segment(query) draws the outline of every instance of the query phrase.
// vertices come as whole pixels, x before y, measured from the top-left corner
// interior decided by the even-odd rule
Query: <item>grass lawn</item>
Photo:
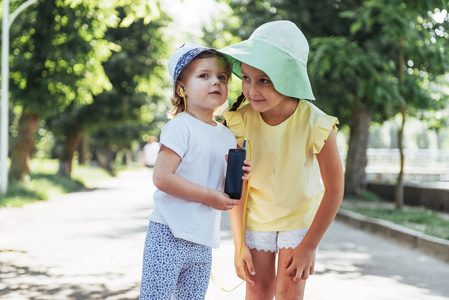
[[[369,192],[364,192],[361,197],[345,197],[341,206],[341,208],[369,217],[384,220],[412,229],[422,232],[428,235],[449,240],[449,215],[440,213],[421,207],[414,207],[406,206],[401,209],[397,209],[394,207],[394,203],[387,202]]]
[[[82,166],[75,163],[73,167],[71,179],[63,176],[56,175],[59,165],[59,161],[47,159],[32,159],[30,163],[30,171],[29,178],[24,182],[8,184],[8,190],[6,195],[0,195],[0,207],[18,207],[37,201],[46,200],[55,195],[60,194],[78,191],[93,184],[96,181],[110,177],[110,176],[104,169],[86,166]]]

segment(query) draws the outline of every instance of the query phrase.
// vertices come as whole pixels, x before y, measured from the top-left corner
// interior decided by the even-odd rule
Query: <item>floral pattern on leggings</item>
[[[150,222],[145,242],[143,261],[142,279],[140,293],[140,300],[168,300],[172,299],[181,300],[187,300],[204,299],[209,283],[212,260],[212,248],[174,237],[168,226],[158,223]]]

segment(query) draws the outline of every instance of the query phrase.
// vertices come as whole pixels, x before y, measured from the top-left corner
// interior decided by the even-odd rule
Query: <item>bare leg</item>
[[[298,282],[293,282],[292,278],[284,275],[286,269],[284,266],[284,262],[286,258],[294,249],[287,249],[283,248],[279,250],[278,264],[276,281],[275,292],[275,299],[284,300],[302,300],[304,296],[304,292],[305,288],[306,280],[301,280]]]
[[[274,296],[275,278],[275,260],[276,254],[272,252],[258,251],[255,249],[251,249],[252,260],[255,268],[256,273],[253,277],[250,273],[245,275],[254,280],[255,284],[251,285],[247,284],[246,287],[246,300],[272,300]]]

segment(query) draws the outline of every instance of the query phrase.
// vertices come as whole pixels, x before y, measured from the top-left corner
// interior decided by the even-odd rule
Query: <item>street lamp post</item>
[[[28,0],[16,9],[10,17],[9,14],[9,0],[3,0],[2,34],[1,81],[1,99],[0,146],[0,194],[6,194],[8,182],[8,153],[9,145],[8,147],[9,107],[9,100],[8,98],[9,90],[9,30],[12,23],[20,12],[29,6],[37,2],[37,0]]]

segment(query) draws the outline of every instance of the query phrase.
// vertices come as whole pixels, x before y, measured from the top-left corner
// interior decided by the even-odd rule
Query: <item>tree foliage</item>
[[[17,116],[17,135],[11,146],[11,160],[10,177],[14,180],[23,180],[29,173],[28,164],[34,145],[34,131],[40,119],[57,114],[62,111],[73,102],[80,103],[90,103],[94,95],[110,88],[109,83],[101,64],[111,55],[110,43],[103,39],[106,29],[110,26],[116,26],[117,18],[113,7],[101,4],[104,1],[72,0],[54,0],[52,1],[39,1],[34,5],[30,6],[25,13],[20,14],[11,27],[10,85],[11,103]]]
[[[52,1],[41,1],[27,9],[26,13],[20,14],[11,28],[11,101],[13,105],[22,107],[43,117],[63,111],[72,101],[83,103],[91,103],[93,95],[111,87],[101,64],[110,56],[112,44],[103,39],[107,26],[116,26],[118,20],[113,8],[100,5],[102,1],[72,1],[54,0]]]
[[[121,48],[120,52],[115,52],[104,66],[113,87],[111,90],[94,97],[94,104],[85,107],[89,120],[83,124],[89,125],[92,146],[103,149],[113,149],[115,152],[120,149],[131,149],[133,142],[144,141],[140,138],[150,132],[155,135],[159,134],[161,122],[166,120],[166,116],[163,103],[166,100],[164,96],[164,88],[168,88],[168,83],[164,81],[166,70],[161,63],[166,56],[167,50],[167,45],[164,41],[162,28],[167,25],[168,19],[162,12],[159,19],[147,24],[142,20],[137,20],[129,26],[111,29],[106,37]],[[113,169],[109,165],[107,169]]]
[[[164,51],[164,40],[158,30],[166,24],[167,18],[160,10],[157,1],[129,0],[104,1],[100,0],[52,0],[40,1],[27,9],[26,13],[20,14],[11,28],[11,69],[10,78],[11,104],[16,117],[13,122],[16,133],[11,148],[11,164],[10,175],[12,179],[21,180],[28,174],[28,163],[34,144],[34,131],[39,121],[44,119],[62,141],[67,142],[76,133],[87,128],[97,128],[111,124],[117,125],[121,122],[140,121],[144,120],[149,122],[154,118],[149,107],[157,102],[162,92],[161,69],[160,53]],[[12,3],[11,12],[18,5],[23,1]]]
[[[374,1],[370,0],[365,2],[359,7],[343,14],[353,20],[351,31],[353,35],[368,35],[374,27],[379,28],[380,36],[366,43],[369,48],[376,48],[375,41],[383,41],[389,50],[382,58],[387,62],[392,61],[394,67],[392,71],[393,83],[397,86],[398,92],[392,105],[398,108],[402,117],[401,126],[398,132],[398,145],[400,156],[400,170],[398,176],[395,195],[397,208],[403,207],[403,178],[405,157],[403,151],[403,135],[407,113],[413,112],[419,109],[433,110],[444,101],[439,103],[432,98],[429,83],[438,76],[446,73],[449,68],[449,60],[446,53],[449,49],[445,46],[448,36],[447,23],[435,20],[434,15],[440,13],[442,8],[447,8],[447,3],[440,1]]]

